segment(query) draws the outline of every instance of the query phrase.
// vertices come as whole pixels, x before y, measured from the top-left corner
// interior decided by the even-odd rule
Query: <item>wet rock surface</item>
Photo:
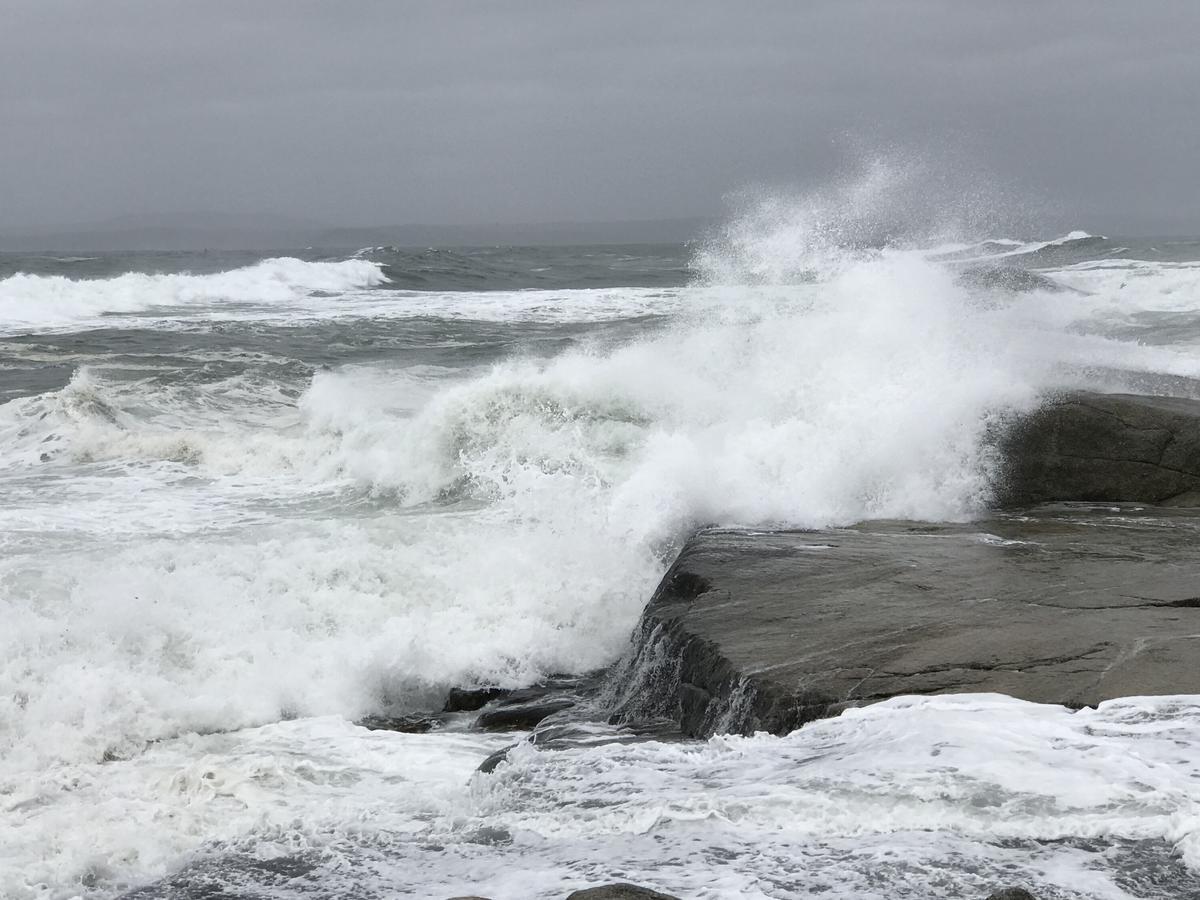
[[[511,691],[495,687],[469,689],[465,688],[453,688],[449,691],[442,711],[446,713],[466,712],[477,711],[490,702],[507,696]]]
[[[603,673],[595,672],[580,676],[557,676],[527,688],[495,693],[494,698],[474,708],[482,710],[474,721],[474,727],[487,731],[517,731],[533,729],[550,717],[581,705],[586,706],[603,678]],[[448,704],[455,698],[453,691]]]
[[[622,883],[601,886],[575,891],[568,896],[566,900],[678,900],[678,898],[643,887]]]
[[[1027,505],[1049,501],[1131,501],[1200,507],[1200,401],[1180,398],[1112,394],[1076,393],[1049,401],[1006,433],[999,442],[1006,462],[998,494],[1003,505]]]
[[[476,727],[485,730],[494,731],[523,730],[532,728],[550,716],[572,707],[574,703],[570,700],[560,699],[556,700],[506,704],[481,713],[476,722]]]
[[[1042,274],[1013,265],[994,264],[996,265],[972,265],[961,270],[956,279],[959,284],[969,288],[1018,292],[1041,291],[1052,293],[1080,293]]]
[[[668,572],[644,614],[629,669],[634,682],[615,716],[617,720],[664,714],[676,717],[685,735],[764,730],[780,734],[848,707],[903,694],[997,692],[1032,701],[1079,707],[1122,696],[1200,692],[1200,517],[1183,511],[1060,505],[962,526],[879,521],[844,530],[762,532],[711,530],[695,535]]]
[[[601,886],[579,890],[568,895],[566,900],[681,900],[677,896],[662,893],[649,888],[623,883]],[[1022,888],[1006,888],[989,895],[987,900],[1037,900],[1032,894]],[[487,898],[473,896],[449,898],[451,900],[487,900]]]
[[[121,895],[120,900],[265,900],[280,891],[291,892],[293,896],[319,890],[319,881],[315,875],[319,866],[318,859],[301,856],[288,856],[271,859],[261,859],[235,854],[200,860],[157,882]]]
[[[358,720],[356,724],[369,730],[380,730],[404,733],[427,733],[439,727],[441,722],[438,717],[415,714],[403,716],[370,715]]]

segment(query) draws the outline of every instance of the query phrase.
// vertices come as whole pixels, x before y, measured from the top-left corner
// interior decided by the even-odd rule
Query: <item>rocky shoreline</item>
[[[1123,696],[1200,692],[1200,487],[1200,402],[1175,398],[1079,393],[1053,399],[996,439],[1004,459],[996,513],[984,520],[961,525],[906,522],[866,522],[852,528],[813,531],[704,529],[686,543],[645,609],[629,655],[609,676],[612,723],[668,720],[690,738],[760,731],[782,734],[850,707],[905,694],[989,692],[1076,708]],[[676,900],[647,888],[614,884],[572,893],[567,900]],[[1022,887],[996,891],[987,900],[1033,900]]]
[[[633,635],[630,653],[609,672],[559,679],[515,692],[479,685],[451,690],[441,712],[397,717],[373,716],[359,723],[368,728],[421,732],[442,727],[455,716],[460,727],[511,732],[548,748],[573,745],[581,725],[608,720],[608,740],[681,739],[760,731],[783,734],[821,717],[898,695],[989,691],[1078,709],[1121,696],[1200,693],[1200,401],[1128,395],[1071,394],[1051,401],[995,438],[1005,461],[996,511],[983,520],[959,525],[892,521],[813,531],[705,529],[689,539],[650,600]],[[211,859],[125,896],[129,899],[211,897],[211,872],[228,864]],[[618,884],[578,890],[567,900],[678,900],[649,888]],[[297,871],[269,871],[248,879],[266,884],[306,877],[307,865],[297,858]],[[1033,900],[1023,888],[1006,887],[987,900]],[[502,750],[479,766],[486,774],[505,762]]]
[[[629,655],[608,677],[611,723],[670,721],[688,738],[765,730],[779,735],[847,708],[905,694],[989,692],[1076,708],[1123,696],[1200,692],[1200,508],[1200,402],[1174,398],[1079,393],[1055,398],[997,438],[1004,462],[996,512],[985,520],[960,525],[905,522],[866,522],[852,528],[813,531],[704,529],[686,543],[645,609]],[[539,720],[565,708],[550,696],[492,700],[478,727],[503,721],[506,704]],[[574,892],[567,900],[677,900],[647,887],[611,885]],[[1022,887],[995,891],[987,900],[1034,900]],[[483,765],[488,772],[503,761],[503,752]]]
[[[1200,570],[1200,518],[1176,514],[1165,520],[1147,509],[1040,507],[1027,513],[958,526],[879,521],[847,529],[800,532],[705,531],[691,539],[655,594],[640,624],[619,719],[667,716],[689,737],[764,731],[780,734],[852,706],[909,694],[989,692],[1076,708],[1123,696],[1200,692],[1200,604],[1195,577]]]
[[[1073,394],[1050,402],[1002,436],[1004,481],[997,493],[1007,505],[1038,503],[964,525],[868,521],[852,528],[799,531],[704,530],[690,539],[650,600],[637,630],[617,719],[667,715],[690,737],[761,730],[780,734],[848,707],[903,694],[990,692],[1076,708],[1126,695],[1200,693],[1200,511],[1188,508],[1200,499],[1200,401],[1127,395]]]

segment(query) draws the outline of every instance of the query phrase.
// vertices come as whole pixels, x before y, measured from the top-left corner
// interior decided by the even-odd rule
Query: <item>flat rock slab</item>
[[[785,733],[806,722],[857,705],[903,694],[998,692],[1026,700],[1080,707],[1120,696],[1200,692],[1200,517],[1170,510],[1102,509],[1057,506],[963,526],[876,522],[841,530],[766,532],[708,530],[693,537],[670,569],[644,614],[630,665],[634,686],[617,717],[657,714],[677,717],[684,734],[702,736],[724,731]]]

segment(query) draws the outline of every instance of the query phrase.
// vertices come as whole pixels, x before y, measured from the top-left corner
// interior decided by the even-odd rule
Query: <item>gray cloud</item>
[[[11,229],[132,214],[203,210],[273,214],[338,224],[590,220],[706,215],[720,210],[723,195],[751,183],[787,185],[816,182],[836,170],[848,146],[898,145],[961,170],[975,170],[1071,224],[1116,230],[1200,231],[1200,52],[1200,4],[1187,0],[1104,5],[1086,0],[979,2],[960,0],[829,0],[825,2],[405,2],[274,0],[190,3],[173,0],[0,0],[0,227]]]

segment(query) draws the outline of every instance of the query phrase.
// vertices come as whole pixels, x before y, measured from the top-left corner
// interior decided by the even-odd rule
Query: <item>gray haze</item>
[[[980,179],[1063,225],[1124,233],[1200,233],[1200,2],[1175,2],[840,0],[825,2],[403,2],[270,0],[188,3],[166,0],[0,0],[0,230],[10,235],[122,217],[112,228],[149,228],[190,218],[298,234],[320,228],[418,223],[536,223],[709,217],[720,214],[727,194],[750,185],[801,186],[826,178],[858,153],[889,152],[920,156],[926,166]]]

